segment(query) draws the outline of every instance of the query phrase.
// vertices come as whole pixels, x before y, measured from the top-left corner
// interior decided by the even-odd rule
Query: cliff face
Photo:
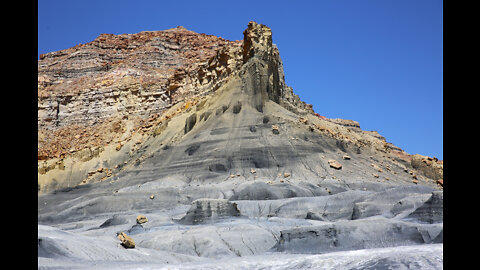
[[[120,138],[114,134],[125,130],[125,119],[134,118],[136,122],[135,127],[150,117],[155,118],[166,109],[184,99],[200,93],[207,88],[212,89],[236,69],[236,54],[242,42],[232,42],[213,36],[191,32],[180,26],[170,30],[133,34],[115,35],[103,34],[90,43],[79,45],[69,49],[41,55],[38,64],[38,115],[39,139],[39,160],[64,157],[84,146],[102,146]],[[107,123],[117,123],[115,127],[109,127]]]
[[[103,34],[90,43],[77,45],[73,48],[41,55],[38,64],[38,128],[39,189],[44,191],[67,186],[75,186],[81,181],[85,182],[98,169],[113,161],[127,163],[138,158],[135,153],[151,136],[155,137],[168,129],[169,122],[192,111],[204,113],[200,115],[191,115],[189,124],[184,129],[186,134],[197,123],[208,118],[214,112],[202,107],[221,106],[210,101],[214,95],[224,95],[222,112],[233,107],[237,114],[243,106],[251,106],[256,112],[264,115],[263,124],[268,124],[270,118],[265,110],[266,104],[270,102],[277,104],[300,119],[293,120],[312,131],[336,140],[343,150],[347,144],[359,148],[365,147],[388,154],[420,172],[424,176],[436,179],[443,165],[437,162],[423,163],[419,166],[401,149],[389,143],[378,132],[361,130],[358,122],[340,119],[328,119],[314,112],[309,104],[304,103],[285,82],[283,66],[278,49],[273,42],[271,28],[251,21],[246,28],[243,41],[229,41],[222,38],[193,32],[181,27],[168,30],[119,35]],[[240,90],[236,95],[224,94],[219,89],[236,89],[237,85]],[[432,177],[432,165],[437,172]],[[172,135],[172,141],[181,140]],[[111,168],[109,176],[114,174]]]
[[[136,130],[146,122],[151,122],[173,105],[195,96],[204,95],[216,90],[252,56],[255,50],[269,63],[268,97],[293,109],[298,108],[305,109],[305,105],[284,82],[283,68],[277,47],[272,46],[271,31],[268,27],[251,22],[245,32],[245,44],[241,41],[232,42],[214,36],[194,33],[182,27],[161,31],[119,35],[103,34],[90,43],[78,45],[73,48],[41,55],[38,64],[38,94],[39,160],[65,157],[86,147],[99,147],[112,142],[120,142],[127,125]],[[248,50],[250,55],[244,55]]]
[[[326,268],[353,269],[377,267],[398,269],[426,265],[441,269],[443,233],[443,193],[442,188],[443,162],[433,158],[407,154],[375,131],[363,131],[355,120],[328,119],[314,112],[309,105],[301,101],[285,83],[282,62],[268,27],[251,21],[244,33],[244,41],[232,42],[178,28],[156,32],[145,32],[133,35],[102,35],[93,42],[60,52],[42,55],[39,75],[38,268],[112,269],[125,267],[150,268],[169,268],[173,262],[177,267],[211,268],[212,263],[224,262],[227,268],[260,268],[261,264],[287,269],[303,269],[306,264]],[[253,264],[238,266],[238,257],[256,258]],[[314,263],[305,253],[317,254]],[[361,250],[362,257],[348,251]]]

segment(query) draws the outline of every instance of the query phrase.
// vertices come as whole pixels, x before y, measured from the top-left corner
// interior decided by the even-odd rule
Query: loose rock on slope
[[[117,236],[120,241],[121,241],[121,245],[126,248],[135,248],[135,243],[131,237],[127,235],[123,232],[122,232],[117,235]]]

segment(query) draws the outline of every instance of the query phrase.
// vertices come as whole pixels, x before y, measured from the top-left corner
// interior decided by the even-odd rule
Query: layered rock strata
[[[246,107],[253,107],[257,113],[263,114],[263,124],[270,125],[274,134],[282,133],[282,125],[272,124],[272,116],[266,115],[265,104],[272,101],[301,118],[296,120],[289,120],[292,124],[306,127],[312,132],[335,139],[338,147],[345,152],[348,147],[355,147],[357,152],[366,147],[389,155],[411,170],[419,170],[421,175],[428,178],[443,179],[443,162],[419,162],[375,132],[361,130],[358,121],[338,119],[328,119],[313,112],[311,105],[302,102],[285,83],[283,68],[278,49],[273,43],[271,28],[251,21],[244,33],[244,40],[234,42],[203,34],[198,34],[182,27],[161,31],[119,35],[101,35],[92,42],[61,51],[41,55],[39,62],[38,91],[38,149],[39,191],[45,191],[108,179],[120,171],[129,162],[139,163],[146,156],[136,156],[144,142],[169,130],[170,121],[188,113],[183,134],[213,118],[217,118],[231,108],[234,114],[243,114]],[[223,99],[233,99],[210,109],[212,97],[220,90],[236,84],[240,87],[237,96],[224,95]],[[220,163],[207,166],[210,171],[231,169],[231,165]],[[258,128],[253,122],[249,127],[252,133]],[[253,165],[258,166],[262,161],[256,161]],[[277,118],[276,122],[284,121]]]
[[[78,148],[96,140],[92,145],[101,145],[112,142],[112,137],[119,140],[119,136],[111,136],[113,132],[105,123],[117,122],[124,126],[126,121],[133,118],[136,127],[141,126],[141,122],[151,120],[181,100],[214,89],[237,68],[241,60],[240,50],[241,42],[232,42],[214,36],[196,33],[181,27],[167,30],[118,35],[103,34],[90,43],[77,45],[73,48],[41,55],[38,64],[38,113],[39,139],[39,160],[68,156],[76,150],[77,144],[71,142],[66,134],[71,135],[76,139],[85,138],[87,142],[78,143]]]
[[[169,102],[168,106],[155,114],[134,112],[124,113],[122,117],[110,116],[84,127],[89,120],[75,125],[45,123],[39,135],[43,156],[39,155],[38,238],[39,268],[68,269],[159,268],[211,268],[214,263],[229,263],[225,268],[259,268],[260,264],[278,265],[280,256],[283,269],[323,268],[356,269],[360,268],[441,268],[443,260],[443,192],[435,171],[433,178],[429,173],[430,169],[444,166],[443,162],[432,158],[410,155],[388,143],[377,132],[364,132],[356,121],[325,118],[315,113],[285,85],[282,63],[268,27],[251,21],[245,31],[243,41],[229,43],[210,56],[195,72],[176,76],[179,87],[166,92]],[[180,32],[201,39],[202,35],[179,28],[166,31],[181,38]],[[101,71],[93,65],[81,71],[92,75]],[[119,50],[131,48],[127,41]],[[75,72],[68,79],[78,79]],[[143,60],[130,64],[137,67]],[[236,258],[243,263],[232,263]]]
[[[227,217],[233,217],[240,216],[240,212],[237,207],[237,203],[232,203],[225,199],[199,199],[192,202],[191,208],[187,211],[186,215],[179,220],[180,223],[185,224],[199,224]]]

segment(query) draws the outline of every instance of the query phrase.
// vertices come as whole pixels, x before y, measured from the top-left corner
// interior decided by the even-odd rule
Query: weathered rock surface
[[[108,219],[99,226],[99,228],[101,228],[118,225],[122,225],[127,223],[127,222],[124,218],[117,216],[119,215],[114,215],[113,217]]]
[[[178,102],[218,86],[232,73],[236,71],[241,60],[240,41],[232,42],[214,36],[196,33],[181,27],[172,29],[119,35],[103,34],[90,43],[81,44],[69,49],[41,55],[38,64],[38,115],[39,137],[39,160],[65,157],[86,147],[99,146],[118,140],[124,141],[125,129],[131,124],[135,130],[145,128],[145,122],[155,122],[160,114]],[[111,122],[118,123],[114,130],[110,130]]]
[[[137,216],[136,220],[137,224],[142,224],[148,222],[148,220],[144,215],[141,215]]]
[[[271,200],[287,198],[296,197],[307,197],[312,196],[312,190],[293,185],[288,184],[286,183],[268,184],[264,182],[255,182],[257,183],[247,184],[243,185],[237,189],[235,189],[235,194],[229,198],[232,200]]]
[[[443,187],[437,183],[439,171],[429,174],[429,169],[443,170],[443,162],[428,157],[419,159],[390,144],[376,132],[362,131],[357,121],[324,118],[301,101],[285,83],[282,63],[270,28],[251,21],[244,32],[244,40],[233,42],[179,28],[162,31],[123,35],[103,35],[92,42],[66,50],[43,55],[39,63],[39,185],[38,208],[39,234],[39,268],[85,269],[138,268],[170,268],[192,268],[194,263],[209,268],[213,262],[225,262],[226,268],[260,268],[268,260],[281,268],[354,268],[424,266],[435,269],[442,266],[443,218]],[[123,232],[135,242],[135,248],[124,249],[116,236]],[[248,256],[254,261],[254,265],[230,265],[236,258]],[[319,258],[329,258],[336,264],[328,266]],[[148,222],[136,222],[139,215],[148,216]]]
[[[187,211],[186,215],[179,220],[180,223],[185,224],[197,224],[204,223],[208,221],[212,221],[223,218],[228,217],[236,217],[240,216],[240,212],[237,207],[237,203],[232,203],[225,199],[198,199],[194,201],[193,200],[191,208]]]
[[[154,263],[158,264],[173,263],[178,263],[192,261],[196,261],[195,257],[163,251],[151,252],[147,249],[137,247],[135,250],[141,250],[144,252],[131,252],[133,249],[126,249],[120,245],[115,237],[94,237],[82,235],[74,232],[68,232],[54,227],[38,225],[38,260],[39,268],[52,269],[91,269],[93,266],[92,262],[96,262],[96,266],[101,268],[108,269],[120,267],[123,265],[142,263]]]
[[[121,242],[121,245],[126,248],[135,248],[135,243],[133,239],[129,236],[123,232],[122,232],[118,234],[117,237]]]
[[[426,156],[418,155],[420,154],[416,154],[412,156],[411,157],[411,163],[412,167],[418,171],[423,175],[434,180],[441,179],[443,179],[443,161],[441,161],[436,158],[431,158]]]
[[[404,246],[433,243],[431,241],[441,233],[444,226],[425,226],[398,221],[379,219],[368,219],[363,220],[344,222],[338,222],[331,224],[312,227],[306,227],[281,231],[280,241],[272,248],[277,251],[287,251],[291,253],[312,253],[317,254],[337,251],[392,247],[397,246]]]
[[[432,223],[443,223],[443,192],[434,191],[427,201],[408,216],[407,218],[415,219],[421,222]]]
[[[308,105],[301,101],[285,83],[282,64],[278,50],[272,42],[272,32],[267,26],[250,22],[244,33],[245,41],[232,42],[180,28],[120,36],[106,35],[93,42],[43,56],[39,62],[39,159],[39,192],[43,193],[79,185],[114,179],[129,164],[138,165],[160,146],[164,151],[163,165],[198,162],[205,163],[213,158],[218,160],[200,165],[206,172],[190,172],[202,178],[216,177],[213,173],[241,170],[243,166],[262,168],[286,166],[285,156],[297,163],[319,158],[319,154],[340,150],[344,155],[353,152],[366,155],[371,152],[381,156],[378,160],[400,168],[425,170],[406,155],[382,139],[361,130],[357,121],[318,117]],[[113,91],[133,91],[140,99],[118,98],[118,102],[126,102],[132,106],[146,106],[135,111],[125,111],[117,103],[105,104],[95,101],[97,97],[73,98],[58,97],[72,92],[88,95],[107,88]],[[238,148],[221,153],[204,158],[187,150],[191,160],[184,160],[179,156],[167,158],[171,146],[182,148],[203,145],[204,150],[221,149],[230,142],[243,142],[251,147],[240,154]],[[149,59],[145,51],[155,51],[159,48],[161,54],[178,56],[166,56],[158,69],[168,73],[172,60],[177,68],[166,82],[152,75],[128,75],[121,72],[122,68],[133,66],[143,72],[152,72],[152,63],[158,60]],[[61,100],[79,116],[58,118],[55,125],[41,117],[44,106],[56,107],[55,102],[47,100],[54,97]],[[111,67],[107,70],[88,69],[73,71],[78,66],[91,64],[88,59],[96,59],[94,55],[119,55],[118,47],[131,53],[127,58],[104,57]],[[329,173],[322,165],[309,164],[300,170],[306,179]],[[142,96],[149,88],[164,89],[167,100],[164,105],[154,98]],[[90,78],[104,79],[104,75],[112,77],[110,83],[93,88],[84,81]],[[83,113],[77,104],[96,105],[103,110],[98,114],[89,109]],[[280,137],[271,138],[261,130],[271,126],[271,133]],[[192,83],[192,78],[208,78],[205,84]],[[179,88],[168,90],[172,81],[178,82]],[[178,121],[183,121],[183,133],[179,134]],[[186,136],[193,128],[198,129],[195,136]],[[185,65],[192,68],[189,72],[180,72]],[[106,167],[105,172],[93,172],[99,167]],[[51,84],[45,83],[45,76],[51,76]],[[422,176],[432,179],[430,174],[419,172]],[[105,102],[105,97],[98,95],[99,102]],[[209,53],[199,53],[205,48],[210,48]],[[342,159],[336,153],[329,158]],[[242,126],[248,126],[247,134],[243,132]],[[175,46],[157,45],[172,42]],[[41,105],[45,97],[49,105]],[[173,98],[175,94],[181,93],[181,98]],[[143,85],[147,81],[147,76],[152,84]],[[205,132],[214,137],[207,138]],[[311,132],[307,134],[302,126]],[[163,172],[171,172],[167,167]]]
[[[335,169],[341,169],[342,167],[342,166],[338,161],[334,160],[329,160],[328,162],[329,166]]]

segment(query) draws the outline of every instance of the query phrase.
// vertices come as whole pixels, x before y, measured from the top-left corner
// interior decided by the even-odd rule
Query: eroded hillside
[[[377,267],[438,269],[443,262],[443,162],[435,158],[412,155],[393,145],[375,131],[363,131],[357,121],[324,118],[301,100],[285,82],[282,62],[270,28],[250,21],[241,41],[232,42],[180,28],[128,35],[102,35],[92,42],[42,56],[39,62],[39,172],[38,176],[39,266],[46,268],[87,269],[94,266],[100,269],[178,267],[207,269],[218,263],[237,269],[254,269],[266,263],[278,269],[326,268],[361,269]],[[252,265],[236,261],[238,257],[248,257]]]

